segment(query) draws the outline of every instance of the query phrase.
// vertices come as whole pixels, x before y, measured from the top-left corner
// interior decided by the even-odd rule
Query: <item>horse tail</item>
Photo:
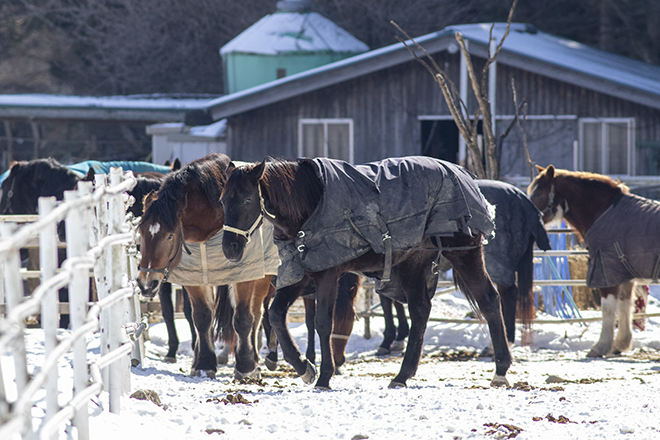
[[[357,274],[348,272],[344,274],[339,278],[338,285],[338,289],[334,314],[335,322],[340,323],[348,319],[354,320],[355,314],[354,306],[358,290],[361,286],[361,278]]]
[[[218,286],[215,299],[215,329],[216,339],[217,339],[228,344],[234,343],[235,335],[233,324],[234,309],[229,285],[221,285],[223,286]]]
[[[519,315],[525,328],[530,328],[535,314],[534,306],[533,275],[534,266],[533,259],[534,238],[530,237],[528,245],[525,251],[519,261],[516,269],[518,276],[518,305]]]

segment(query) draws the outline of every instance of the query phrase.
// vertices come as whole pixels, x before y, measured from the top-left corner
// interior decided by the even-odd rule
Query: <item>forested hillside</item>
[[[169,93],[224,93],[219,48],[256,21],[275,10],[275,0],[4,0],[0,3],[0,92],[7,93],[33,92],[101,95]],[[656,0],[521,0],[515,12],[513,21],[530,23],[543,31],[573,39],[589,45],[651,63],[660,64],[660,2]],[[512,1],[473,0],[312,0],[313,9],[331,19],[374,49],[394,43],[396,31],[389,21],[394,20],[414,37],[439,30],[450,24],[505,21]]]

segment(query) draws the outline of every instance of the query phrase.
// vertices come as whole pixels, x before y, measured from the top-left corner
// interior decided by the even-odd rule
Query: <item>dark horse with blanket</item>
[[[495,207],[495,235],[484,247],[484,257],[486,269],[500,296],[508,341],[511,345],[515,339],[516,314],[521,319],[524,329],[530,327],[534,317],[533,264],[533,252],[535,243],[541,250],[550,250],[550,244],[539,211],[524,193],[513,185],[503,182],[491,180],[478,180],[477,184],[485,199]],[[395,326],[391,308],[391,300],[383,298],[381,302],[385,318],[384,340],[377,353],[381,355],[396,349],[393,340],[402,341],[407,334],[407,322],[401,305],[397,303],[398,330]]]
[[[165,173],[180,168],[180,163],[177,159],[172,166],[159,166],[145,162],[128,161],[124,162],[107,162],[89,161],[69,166],[62,165],[53,158],[43,158],[25,162],[15,162],[3,176],[2,187],[2,196],[0,200],[0,215],[17,214],[37,214],[38,197],[54,197],[58,200],[62,200],[64,191],[73,190],[79,180],[93,181],[95,173],[107,172],[110,166],[119,166],[126,170],[136,170],[137,185],[128,193],[134,198],[134,204],[127,210],[137,217],[142,215],[142,199],[146,193],[160,186],[160,180]],[[167,327],[169,339],[168,350],[165,360],[174,362],[179,343],[174,322],[174,310],[170,283],[164,283],[158,293],[160,298],[163,317]],[[184,292],[184,313],[194,333],[190,303],[187,293]],[[29,249],[28,269],[38,269],[38,252],[33,252]],[[65,328],[69,326],[69,314],[61,314],[60,319],[60,327]],[[62,302],[68,302],[68,290],[61,288],[58,299]],[[58,229],[61,241],[65,240],[63,223]],[[65,249],[59,251],[61,262],[66,258]]]
[[[529,186],[528,193],[532,201],[543,212],[543,220],[547,223],[564,219],[574,227],[587,244],[589,255],[587,286],[600,289],[603,321],[599,341],[592,347],[587,356],[596,357],[620,353],[630,348],[632,340],[632,292],[635,279],[658,279],[660,275],[660,202],[630,194],[626,186],[604,175],[556,169],[551,165],[546,168],[537,167],[539,173]],[[618,313],[618,331],[615,339],[614,332]]]
[[[472,177],[463,169],[452,164],[425,157],[408,157],[355,166],[345,162],[323,158],[259,163],[235,168],[228,179],[221,199],[225,210],[225,231],[222,249],[229,260],[241,261],[245,245],[265,216],[275,227],[275,237],[282,263],[278,272],[278,290],[268,313],[285,357],[307,384],[314,381],[317,369],[302,357],[286,326],[286,312],[311,278],[317,287],[317,312],[316,325],[320,340],[322,360],[316,387],[326,389],[335,370],[330,342],[338,278],[344,272],[357,271],[379,279],[378,291],[408,305],[412,322],[408,344],[400,372],[390,383],[390,387],[405,386],[407,380],[414,375],[420,360],[424,335],[438,278],[437,266],[440,255],[448,260],[456,272],[459,285],[474,308],[482,313],[488,323],[494,348],[496,369],[492,385],[507,384],[505,376],[511,362],[498,295],[485,272],[482,251],[482,239],[493,232],[491,214]]]

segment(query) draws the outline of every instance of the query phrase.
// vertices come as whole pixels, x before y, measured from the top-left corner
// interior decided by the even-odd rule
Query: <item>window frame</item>
[[[307,157],[304,153],[303,136],[303,126],[306,124],[323,124],[323,135],[324,139],[323,152],[324,157],[328,157],[328,126],[331,125],[347,124],[349,131],[349,158],[348,162],[352,164],[354,163],[354,128],[353,119],[349,118],[300,118],[298,122],[298,157]]]
[[[579,118],[578,134],[579,144],[579,151],[578,156],[579,160],[578,169],[585,172],[585,161],[585,134],[584,123],[601,123],[600,166],[600,170],[595,172],[600,174],[615,175],[608,172],[610,171],[609,157],[609,125],[616,123],[620,124],[624,123],[627,124],[627,168],[626,177],[635,175],[635,117],[605,117],[601,118]]]

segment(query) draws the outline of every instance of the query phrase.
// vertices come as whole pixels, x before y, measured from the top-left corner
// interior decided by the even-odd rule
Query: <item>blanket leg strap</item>
[[[629,262],[622,250],[618,242],[615,241],[613,244],[617,253],[618,257],[620,261],[623,265],[634,278],[641,278],[632,267]]]
[[[385,248],[385,260],[382,278],[381,281],[385,282],[389,282],[391,277],[392,257],[392,240],[388,231],[382,234],[383,239],[383,243]]]
[[[202,280],[203,284],[209,284],[209,280],[208,267],[207,257],[206,246],[204,242],[200,243],[201,262],[202,268]]]
[[[654,283],[658,283],[658,280],[660,276],[660,254],[659,254],[656,260],[656,261],[652,275],[652,279]]]
[[[437,236],[436,238],[438,249],[438,253],[436,258],[432,263],[432,272],[434,275],[438,275],[440,271],[440,261],[442,257],[443,247],[440,236]]]

